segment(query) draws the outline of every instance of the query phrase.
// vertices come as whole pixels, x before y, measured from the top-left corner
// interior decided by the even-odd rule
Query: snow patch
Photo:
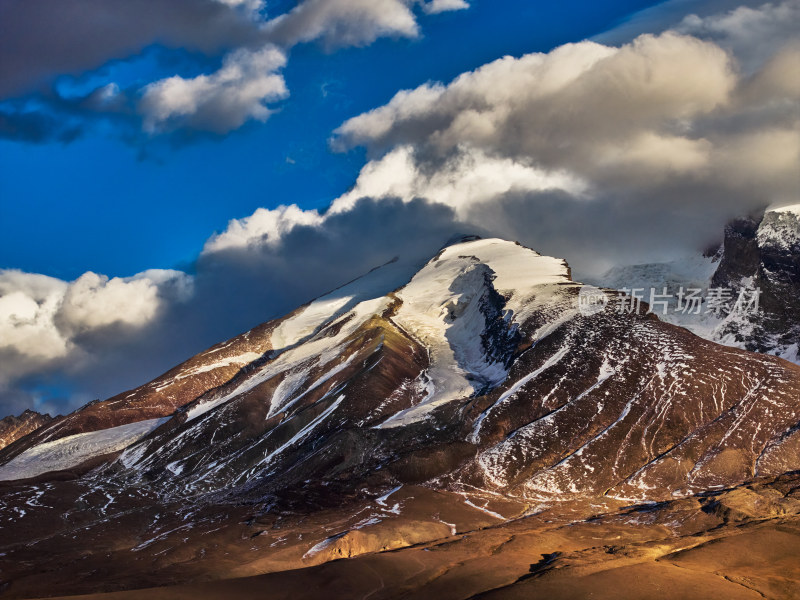
[[[0,480],[11,480],[35,477],[47,472],[63,470],[77,466],[89,459],[122,450],[148,434],[169,418],[161,418],[137,422],[101,430],[73,435],[53,441],[43,443],[28,449],[0,468]]]
[[[287,373],[285,381],[297,382],[297,386],[290,390],[284,390],[274,398],[276,403],[271,406],[269,414],[273,415],[277,410],[302,384],[299,380],[305,377],[305,372],[314,365],[323,366],[338,358],[341,353],[340,345],[364,323],[374,316],[382,313],[392,301],[388,298],[382,297],[360,302],[349,312],[328,323],[332,326],[341,321],[344,323],[335,336],[325,336],[322,330],[303,343],[288,349],[228,392],[208,399],[195,405],[187,411],[187,422],[195,419],[239,396],[251,390],[260,384],[283,373]]]

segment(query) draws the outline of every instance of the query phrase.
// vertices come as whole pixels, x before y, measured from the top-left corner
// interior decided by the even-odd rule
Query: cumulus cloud
[[[566,168],[581,175],[597,178],[651,177],[655,172],[693,170],[704,166],[707,142],[682,133],[681,126],[698,115],[707,114],[727,102],[736,80],[728,55],[714,44],[671,33],[658,36],[645,35],[618,49],[587,42],[562,46],[547,54],[529,54],[518,59],[507,57],[463,75],[448,85],[426,85],[409,92],[401,92],[387,105],[346,121],[336,132],[335,146],[365,145],[374,151],[401,143],[415,145],[435,157],[444,156],[467,144],[506,157],[524,157],[546,168]],[[676,157],[665,165],[663,156]]]
[[[266,26],[271,38],[286,46],[291,46],[298,43],[321,39],[328,47],[355,46],[366,45],[383,36],[416,37],[419,31],[417,22],[408,2],[401,0],[305,0],[291,11],[272,20]]]
[[[798,135],[800,86],[796,66],[800,57],[797,44],[785,44],[752,73],[742,71],[736,54],[712,41],[669,30],[659,35],[644,34],[618,48],[587,41],[517,58],[506,57],[459,76],[449,84],[431,83],[398,92],[388,104],[348,120],[333,133],[332,146],[341,151],[364,145],[370,157],[352,189],[332,202],[325,214],[288,207],[259,211],[248,219],[231,221],[228,229],[205,245],[206,255],[223,248],[276,247],[284,234],[297,226],[327,227],[328,219],[350,211],[361,198],[415,200],[448,207],[465,227],[486,226],[494,234],[517,239],[570,258],[582,271],[595,271],[635,252],[658,258],[659,253],[704,246],[717,237],[727,218],[771,202],[788,201],[799,193],[796,169],[800,156]],[[574,251],[558,242],[571,239]],[[583,214],[592,227],[579,226]],[[769,4],[762,9],[770,14],[776,8]],[[661,223],[653,234],[652,222]],[[572,238],[580,230],[580,243]]]
[[[54,325],[55,317],[68,287],[67,283],[60,280],[42,275],[25,273],[17,271],[1,271],[0,276],[0,338],[3,350],[13,349],[16,353],[31,360],[45,361],[65,355],[68,349],[68,340],[63,337]],[[7,378],[12,373],[4,373]]]
[[[258,32],[264,45],[257,49],[241,48],[225,56],[222,66],[217,72],[188,79],[176,75],[150,84],[143,89],[138,108],[144,119],[144,129],[150,133],[183,127],[222,134],[238,128],[249,120],[265,121],[271,113],[268,104],[288,97],[289,93],[280,71],[286,64],[288,49],[300,43],[320,40],[329,49],[350,46],[365,46],[382,37],[415,37],[419,35],[419,25],[412,9],[416,2],[405,0],[305,0],[290,11],[262,23]],[[463,0],[435,0],[422,6],[426,14],[469,8]],[[229,5],[246,6],[255,11],[261,4],[256,0],[224,0]]]
[[[460,153],[435,169],[425,171],[415,160],[411,146],[401,146],[364,166],[353,188],[333,201],[323,215],[318,210],[304,210],[295,205],[281,206],[274,209],[259,208],[249,217],[231,220],[224,231],[209,238],[203,249],[203,256],[207,258],[228,251],[252,251],[257,253],[283,248],[284,239],[296,229],[328,231],[334,219],[346,218],[365,198],[373,202],[384,201],[394,204],[422,203],[450,208],[455,227],[470,231],[474,229],[471,225],[459,224],[458,219],[468,221],[469,210],[475,205],[493,201],[506,194],[527,193],[560,192],[581,198],[585,191],[585,183],[565,172],[547,171],[509,159],[490,157],[478,151]]]
[[[505,187],[511,171],[536,173],[539,181],[552,183],[526,189],[532,199],[547,187],[568,192],[569,203],[585,207],[592,202],[619,214],[639,214],[638,205],[649,207],[638,226],[647,228],[654,218],[663,224],[661,235],[685,240],[686,220],[701,213],[709,226],[687,228],[696,232],[695,244],[733,215],[770,202],[790,200],[799,193],[797,176],[800,81],[798,45],[786,43],[751,72],[741,69],[738,55],[747,54],[745,41],[726,49],[712,41],[672,31],[657,35],[644,34],[618,48],[591,42],[565,45],[548,53],[503,58],[460,76],[448,84],[432,83],[398,93],[388,104],[349,120],[336,130],[331,144],[338,150],[364,145],[372,158],[351,196],[359,193],[419,196],[454,206],[460,219],[477,214],[474,194],[459,191],[446,199],[431,182],[443,179],[462,182],[482,172],[488,199],[526,191],[525,184]],[[750,11],[730,13],[749,22],[770,23],[783,32],[787,23],[774,17],[759,18]],[[761,7],[763,12],[797,20],[785,5]],[[531,200],[530,211],[537,213],[537,203]],[[722,18],[727,30],[737,30]],[[562,210],[572,210],[562,198]]]
[[[296,205],[289,205],[271,209],[258,208],[252,216],[241,219],[234,219],[230,221],[226,230],[211,237],[204,246],[204,252],[209,253],[218,252],[230,249],[254,246],[275,246],[282,238],[296,227],[319,225],[323,219],[316,210],[304,211]]]
[[[211,75],[202,75],[189,79],[175,76],[150,84],[145,88],[138,108],[144,119],[145,130],[151,132],[182,127],[204,130],[222,134],[237,128],[250,119],[265,121],[272,111],[265,104],[288,97],[288,92],[283,77],[278,72],[286,63],[286,55],[275,46],[267,46],[256,51],[240,49],[226,56],[220,69]]]
[[[67,286],[55,319],[63,333],[76,334],[88,332],[117,324],[132,327],[140,327],[152,321],[165,301],[186,301],[191,295],[191,280],[182,272],[167,270],[150,270],[128,278],[111,278],[91,272],[87,272]]]
[[[412,8],[419,3],[425,13],[432,14],[469,8],[468,3],[463,0],[433,0],[426,2],[419,0],[306,0],[287,13],[279,16],[267,23],[265,29],[272,40],[286,46],[319,39],[329,48],[367,45],[382,37],[400,37],[413,38],[419,36],[419,25]]]
[[[193,279],[185,273],[169,270],[150,270],[128,278],[112,278],[88,272],[70,283],[55,278],[13,270],[0,270],[0,399],[9,393],[19,399],[19,391],[12,387],[13,383],[37,373],[43,373],[55,369],[75,369],[92,360],[92,356],[119,345],[119,338],[153,324],[171,306],[188,300],[192,293]]]
[[[327,214],[334,214],[351,210],[358,200],[365,197],[378,198],[397,198],[407,201],[419,198],[453,208],[456,215],[464,214],[464,210],[475,204],[490,201],[508,192],[539,192],[547,190],[561,190],[577,196],[583,195],[586,189],[584,182],[567,172],[543,170],[532,164],[501,157],[490,156],[477,149],[466,149],[450,157],[433,169],[427,169],[415,160],[412,146],[399,146],[381,158],[367,164],[362,170],[354,187],[331,204]]]

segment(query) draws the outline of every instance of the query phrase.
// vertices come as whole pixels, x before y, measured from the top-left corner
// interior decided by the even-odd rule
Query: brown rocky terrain
[[[762,478],[737,487],[663,503],[626,505],[614,500],[572,501],[543,508],[534,515],[487,525],[465,522],[454,533],[419,543],[406,539],[399,550],[365,552],[354,558],[307,566],[298,565],[267,574],[235,577],[248,569],[229,570],[230,578],[210,582],[147,589],[145,597],[158,600],[266,598],[376,598],[438,598],[444,600],[475,598],[550,598],[561,599],[586,598],[708,598],[715,599],[800,598],[800,565],[796,559],[800,546],[800,476],[797,472],[774,478]],[[89,600],[123,600],[142,597],[142,590],[81,596]],[[226,565],[218,558],[211,563],[223,571]],[[249,526],[258,532],[263,527],[254,521]]]
[[[26,410],[18,416],[8,416],[0,420],[0,450],[4,448],[18,439],[28,435],[38,429],[52,420],[51,415],[43,414],[30,410]]]

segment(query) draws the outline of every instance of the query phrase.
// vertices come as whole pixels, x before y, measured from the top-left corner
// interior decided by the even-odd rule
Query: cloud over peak
[[[544,168],[566,168],[583,177],[628,177],[632,164],[647,171],[691,169],[702,166],[705,142],[682,134],[679,128],[691,118],[710,112],[727,102],[736,80],[728,55],[714,44],[671,32],[660,36],[642,35],[632,43],[616,49],[591,42],[565,45],[546,54],[529,54],[517,59],[508,56],[461,76],[446,86],[436,84],[398,93],[387,105],[349,120],[335,131],[334,148],[364,145],[374,152],[398,144],[412,144],[421,149],[421,154],[446,155],[465,145],[510,158],[522,157]],[[663,156],[676,156],[676,161],[664,163]]]

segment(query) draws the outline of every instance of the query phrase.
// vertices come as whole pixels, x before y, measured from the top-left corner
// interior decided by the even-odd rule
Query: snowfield
[[[142,421],[97,431],[72,435],[50,442],[46,442],[28,449],[4,465],[0,469],[0,480],[11,480],[35,477],[47,472],[65,470],[76,466],[92,458],[120,451],[144,437],[168,419],[162,418]]]

